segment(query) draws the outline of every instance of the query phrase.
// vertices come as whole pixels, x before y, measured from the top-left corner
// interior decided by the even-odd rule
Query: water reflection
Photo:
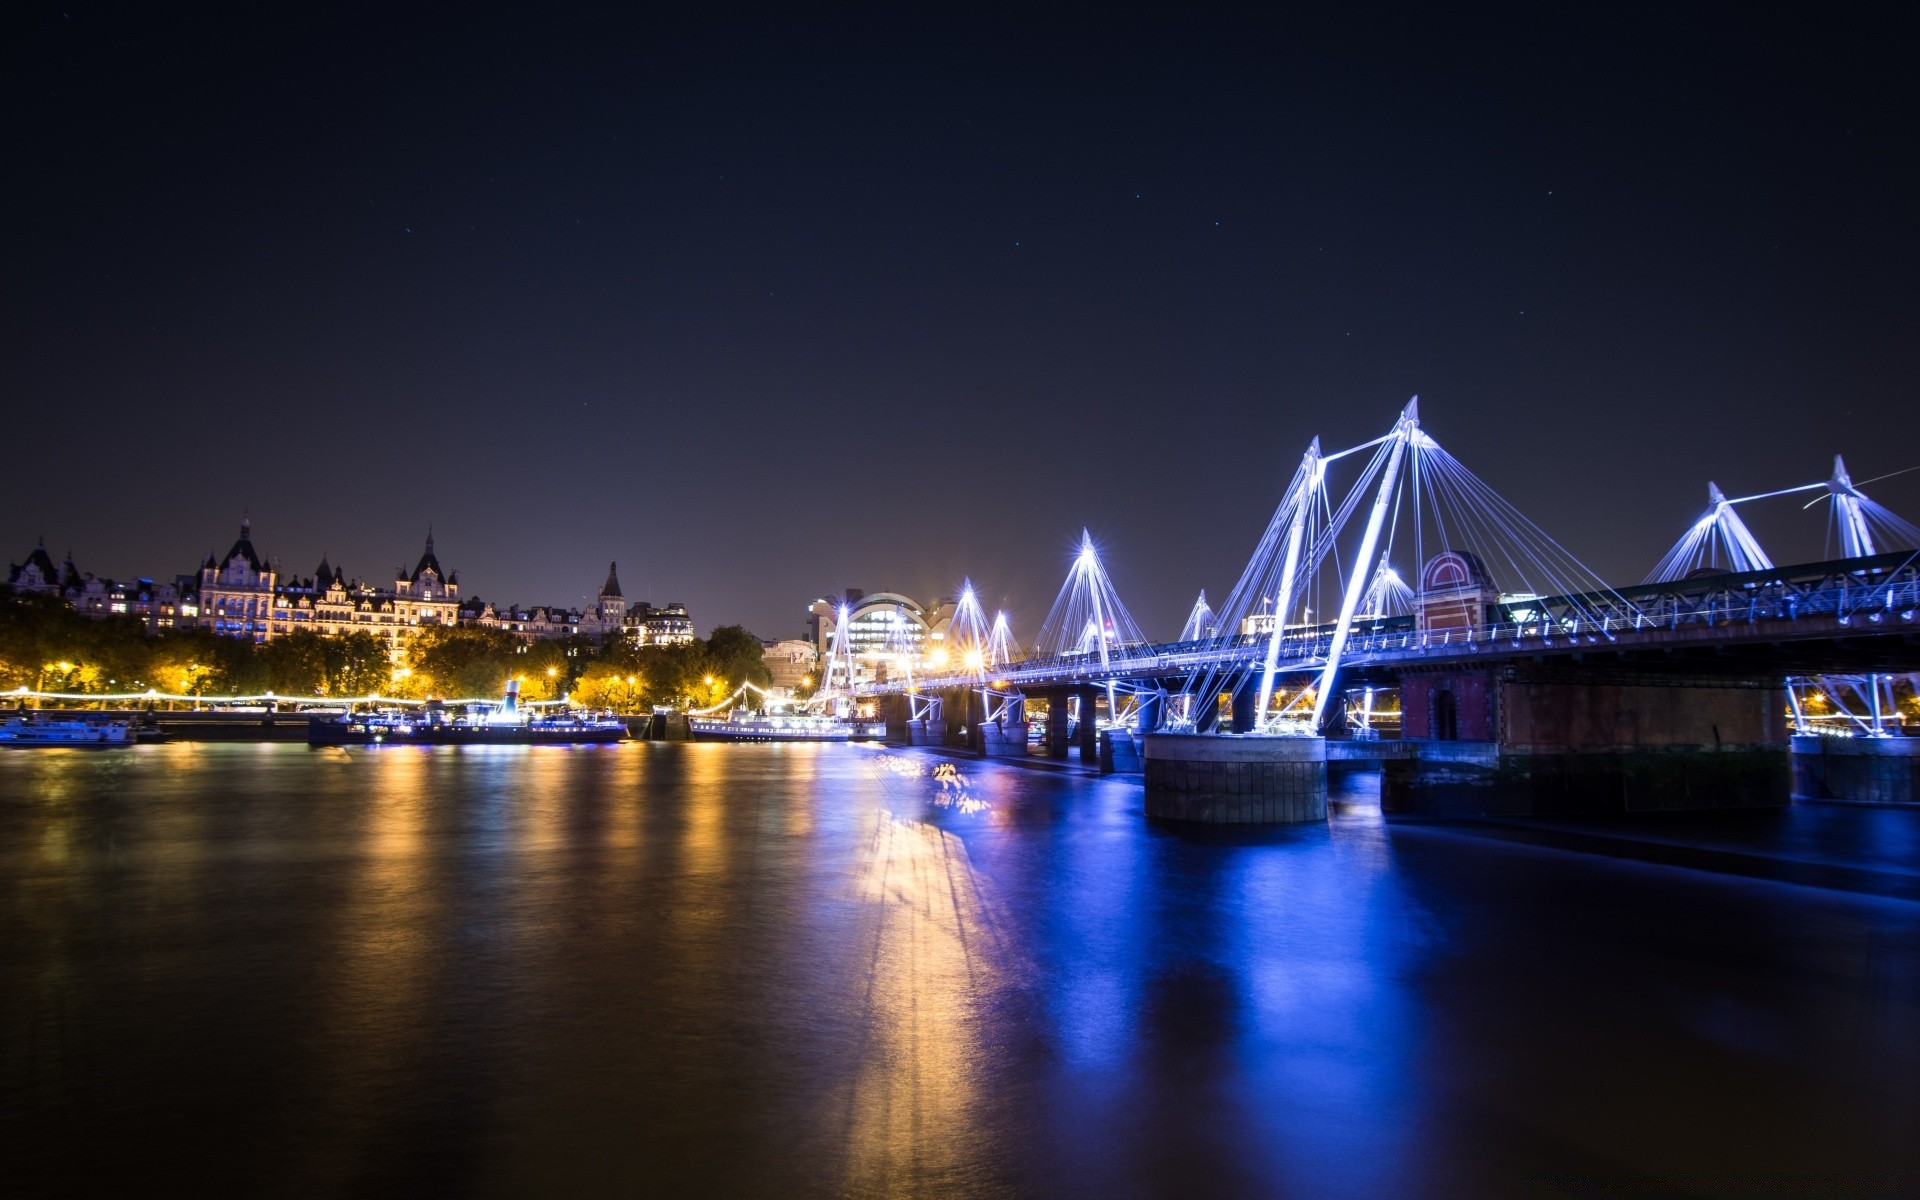
[[[1380,1128],[1403,1128],[1419,1119],[1424,1098],[1418,1089],[1417,1019],[1407,974],[1428,947],[1417,906],[1401,892],[1392,874],[1392,846],[1378,810],[1362,811],[1261,854],[1244,854],[1231,870],[1231,907],[1241,919],[1224,924],[1226,960],[1236,965],[1236,986],[1246,1014],[1235,1043],[1242,1084],[1234,1107],[1253,1116],[1253,1142],[1273,1159],[1276,1173],[1304,1193],[1410,1194],[1421,1190],[1391,1139],[1379,1139]]]
[[[990,985],[992,957],[981,953],[991,935],[985,905],[958,839],[930,826],[875,812],[856,894],[877,909],[869,924],[872,971],[860,1020],[865,1034],[856,1054],[856,1072],[847,1101],[847,1182],[852,1189],[884,1195],[890,1182],[906,1176],[937,1183],[957,1170],[966,1156],[962,1135],[977,1099],[978,988]]]
[[[316,1107],[302,1119],[312,1122],[312,1136],[288,1138],[304,1151],[297,1175],[338,1188],[348,1187],[365,1144],[383,1135],[380,1110],[362,1103],[368,1092],[393,1088],[416,1068],[426,1032],[419,1017],[433,967],[432,946],[442,893],[433,886],[433,862],[425,853],[429,798],[424,783],[432,750],[396,747],[358,763],[334,758],[333,768],[358,766],[351,774],[357,793],[318,798],[351,803],[360,843],[349,859],[354,865],[337,900],[338,916],[327,925],[336,940],[316,975],[318,1009],[311,1039]]]
[[[959,837],[924,820],[879,807],[869,811],[855,864],[854,895],[865,908],[858,958],[867,965],[858,1018],[862,1033],[844,1103],[846,1127],[845,1183],[855,1193],[887,1196],[903,1178],[922,1180],[934,1192],[966,1181],[975,1154],[965,1133],[980,1117],[984,1002],[1009,979],[1002,915]],[[935,807],[976,814],[987,807],[968,791],[968,779],[950,762],[926,763],[908,756],[878,755],[870,772],[885,781],[924,780],[929,791],[913,797],[888,787],[888,800],[921,800]]]
[[[1436,826],[1388,823],[1364,804],[1301,830],[1190,831],[1144,823],[1137,783],[860,747],[640,746],[326,751],[289,747],[158,747],[113,754],[0,754],[0,1110],[14,1136],[13,1179],[96,1193],[191,1177],[211,1191],[438,1192],[728,1194],[1509,1194],[1543,1171],[1649,1172],[1750,1163],[1793,1170],[1914,1170],[1920,1108],[1920,908],[1889,900],[1492,841]],[[1826,807],[1751,822],[1665,823],[1646,837],[1908,871],[1920,814]]]
[[[951,809],[969,815],[987,811],[992,807],[990,803],[974,793],[972,779],[953,761],[946,759],[930,761],[912,756],[883,753],[874,755],[871,770],[875,777],[885,779],[928,779],[932,789],[925,799],[936,808]]]

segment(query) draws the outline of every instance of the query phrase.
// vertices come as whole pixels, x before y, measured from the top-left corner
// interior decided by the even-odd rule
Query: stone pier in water
[[[1277,824],[1322,821],[1327,815],[1326,741],[1316,737],[1235,736],[1211,734],[1153,733],[1144,738],[1145,814],[1154,819],[1215,824]]]

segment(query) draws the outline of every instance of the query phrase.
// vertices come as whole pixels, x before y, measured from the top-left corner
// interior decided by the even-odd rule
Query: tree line
[[[465,698],[498,696],[508,679],[519,679],[522,699],[538,701],[565,697],[587,707],[639,713],[655,706],[704,707],[724,699],[745,682],[763,685],[771,681],[759,640],[739,625],[717,627],[708,638],[681,645],[635,646],[618,634],[524,642],[504,631],[477,627],[432,627],[415,633],[405,674],[396,683],[398,694],[412,698]]]
[[[211,628],[148,629],[142,618],[120,615],[98,618],[81,615],[56,596],[14,593],[0,598],[0,691],[28,690],[83,694],[109,694],[151,691],[184,695],[284,694],[306,696],[364,695],[385,688],[391,675],[387,652],[381,640],[366,632],[331,638],[305,631],[258,646],[247,640],[217,636]]]
[[[709,638],[684,645],[635,647],[617,634],[525,643],[506,631],[476,627],[424,627],[414,630],[405,665],[395,668],[383,640],[367,632],[328,635],[302,630],[262,643],[219,636],[206,628],[151,629],[133,616],[84,617],[57,597],[11,592],[0,596],[0,691],[27,690],[92,695],[144,692],[197,696],[273,694],[290,697],[362,697],[372,694],[421,699],[496,698],[510,678],[518,678],[523,699],[546,700],[566,696],[588,707],[643,712],[656,705],[704,707],[727,697],[745,681],[763,685],[770,680],[758,640],[740,626],[718,627]]]

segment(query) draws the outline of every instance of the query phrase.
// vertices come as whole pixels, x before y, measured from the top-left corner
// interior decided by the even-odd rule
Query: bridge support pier
[[[1257,728],[1258,677],[1250,673],[1235,688],[1231,694],[1231,732],[1238,734],[1253,734]]]
[[[981,753],[987,757],[1001,757],[1024,758],[1027,754],[1028,725],[1025,719],[1025,703],[1023,698],[1016,696],[1003,698],[1000,717],[996,720],[981,722]]]
[[[889,744],[912,745],[911,726],[917,723],[910,720],[911,706],[908,696],[896,694],[889,694],[878,697],[877,714],[885,724],[885,739]]]
[[[941,747],[947,745],[948,723],[943,719],[918,719],[908,722],[909,745]]]
[[[1068,693],[1063,689],[1054,689],[1045,693],[1048,716],[1046,735],[1047,756],[1052,759],[1066,760],[1070,753],[1070,719],[1068,713]]]
[[[1130,729],[1110,728],[1099,732],[1099,769],[1102,774],[1142,771],[1143,767],[1137,737]]]
[[[1219,696],[1210,690],[1209,693],[1193,696],[1195,707],[1193,715],[1195,732],[1205,734],[1214,732],[1218,728],[1219,710]]]
[[[1202,734],[1155,733],[1147,736],[1144,755],[1146,815],[1152,819],[1213,824],[1284,824],[1323,821],[1327,814],[1326,741],[1316,737],[1226,737]]]
[[[1808,798],[1848,800],[1869,803],[1910,804],[1920,802],[1920,738],[1891,738],[1796,736],[1792,740],[1794,795]]]
[[[1082,764],[1097,765],[1099,761],[1099,745],[1096,706],[1099,690],[1093,687],[1078,688],[1080,718],[1075,732]]]
[[[1780,681],[1566,665],[1515,664],[1476,671],[1414,671],[1401,676],[1405,756],[1384,762],[1380,799],[1385,812],[1454,815],[1560,815],[1784,806],[1792,793],[1783,685]]]
[[[1141,694],[1138,699],[1135,729],[1136,740],[1157,731],[1163,722],[1167,692],[1162,688],[1157,688],[1154,692]]]

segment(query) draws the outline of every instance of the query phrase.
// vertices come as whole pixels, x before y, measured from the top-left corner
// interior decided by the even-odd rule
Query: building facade
[[[903,594],[888,592],[867,593],[859,589],[848,589],[844,599],[826,598],[816,600],[809,609],[808,626],[809,635],[823,664],[835,648],[842,608],[846,613],[846,636],[857,684],[885,683],[904,674],[944,666],[945,644],[957,603],[951,598],[943,598],[924,605]]]
[[[678,601],[659,608],[643,602],[628,604],[612,562],[593,606],[585,611],[561,606],[499,607],[462,595],[458,572],[445,569],[437,558],[431,529],[416,565],[397,567],[390,585],[350,578],[325,555],[310,577],[284,574],[277,560],[262,554],[253,543],[250,519],[243,519],[236,539],[224,555],[208,554],[194,573],[163,582],[142,578],[126,584],[78,572],[71,555],[57,566],[41,540],[23,562],[10,563],[5,581],[13,592],[57,596],[88,616],[128,615],[142,618],[152,630],[200,625],[224,636],[264,643],[305,629],[324,636],[364,631],[381,640],[396,668],[406,666],[408,642],[421,628],[463,626],[504,630],[525,642],[576,637],[624,636],[637,645],[678,645],[696,640],[688,608]]]
[[[632,606],[626,614],[625,625],[629,640],[636,646],[655,645],[684,645],[695,641],[695,629],[686,605],[677,601],[657,608],[643,601]]]
[[[62,567],[55,568],[42,539],[22,563],[9,563],[7,583],[12,590],[26,594],[58,596],[83,615],[98,618],[121,615],[140,619],[152,630],[194,624],[197,617],[197,587],[192,576],[177,576],[171,581],[159,582],[146,578],[123,582],[79,572],[69,552]]]
[[[525,641],[549,640],[574,636],[580,632],[584,614],[579,610],[555,606],[537,606],[529,608],[514,606],[496,610],[492,605],[483,605],[468,618],[463,617],[466,623],[506,631]]]
[[[773,691],[790,696],[817,683],[820,654],[813,641],[802,639],[785,639],[780,640],[763,640],[763,660],[772,677],[770,686]]]
[[[596,599],[594,607],[582,613],[578,624],[579,632],[593,637],[626,632],[625,620],[628,610],[628,605],[622,594],[617,575],[617,563],[610,562],[607,577]]]
[[[431,532],[415,568],[397,567],[391,587],[378,587],[358,579],[350,580],[324,556],[312,578],[282,578],[277,562],[261,557],[251,541],[250,521],[243,521],[238,539],[223,558],[208,557],[200,569],[197,621],[223,636],[240,637],[262,643],[305,629],[324,636],[364,631],[381,640],[395,666],[405,665],[409,639],[422,627],[458,625],[461,607],[458,573],[445,570],[437,558]]]
[[[64,581],[62,573],[53,563],[45,547],[44,539],[40,539],[24,563],[9,563],[7,582],[9,587],[20,593],[47,595],[62,595]],[[67,572],[77,581],[70,552],[66,561]]]

